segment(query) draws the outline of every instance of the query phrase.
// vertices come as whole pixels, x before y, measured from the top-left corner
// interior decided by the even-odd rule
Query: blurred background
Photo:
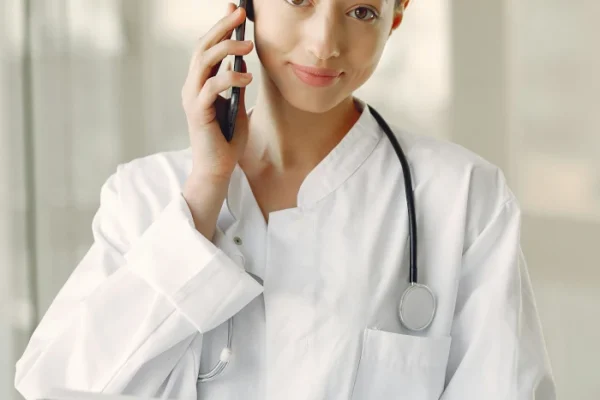
[[[561,399],[600,400],[600,317],[600,54],[598,50],[600,1],[525,0],[491,1],[412,0],[402,27],[392,35],[375,75],[355,94],[373,105],[392,123],[423,135],[429,135],[460,143],[502,168],[523,209],[522,240]],[[64,282],[92,243],[91,220],[99,204],[99,188],[120,163],[155,152],[188,147],[188,140],[180,93],[197,38],[206,32],[224,13],[227,0],[0,0],[0,308],[0,399],[21,399],[13,389],[14,366],[35,326]],[[248,69],[260,80],[256,52],[247,57]],[[248,88],[248,106],[254,105],[257,83]],[[252,40],[251,22],[246,31]]]

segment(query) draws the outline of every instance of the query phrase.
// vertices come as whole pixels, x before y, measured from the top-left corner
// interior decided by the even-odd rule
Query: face
[[[401,21],[400,11],[395,12],[394,0],[254,0],[254,24],[255,47],[263,68],[263,80],[267,90],[275,91],[274,95],[279,96],[297,108],[316,113],[327,111],[346,99],[373,74],[391,32]],[[295,66],[305,66],[329,69],[338,76],[332,79],[315,78],[298,70]]]

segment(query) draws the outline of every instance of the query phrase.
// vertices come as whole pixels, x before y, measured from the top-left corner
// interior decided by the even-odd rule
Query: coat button
[[[234,240],[233,238],[235,244],[240,245],[242,244],[242,239],[240,237],[236,236],[235,238],[234,236]]]

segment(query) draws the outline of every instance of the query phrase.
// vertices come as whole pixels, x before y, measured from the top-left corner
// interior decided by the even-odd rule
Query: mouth
[[[334,82],[343,74],[337,70],[322,68],[318,68],[290,63],[293,71],[300,80],[305,83],[312,86],[321,87],[329,86]]]
[[[292,67],[304,73],[316,76],[323,77],[338,77],[341,73],[340,71],[332,69],[312,67],[310,66],[302,65],[291,63]]]

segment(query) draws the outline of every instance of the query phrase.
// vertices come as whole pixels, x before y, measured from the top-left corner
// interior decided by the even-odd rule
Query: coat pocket
[[[363,345],[353,392],[351,400],[389,400],[393,399],[428,400],[438,399],[443,391],[451,341],[451,337],[419,337],[371,329],[367,328],[364,332]]]

